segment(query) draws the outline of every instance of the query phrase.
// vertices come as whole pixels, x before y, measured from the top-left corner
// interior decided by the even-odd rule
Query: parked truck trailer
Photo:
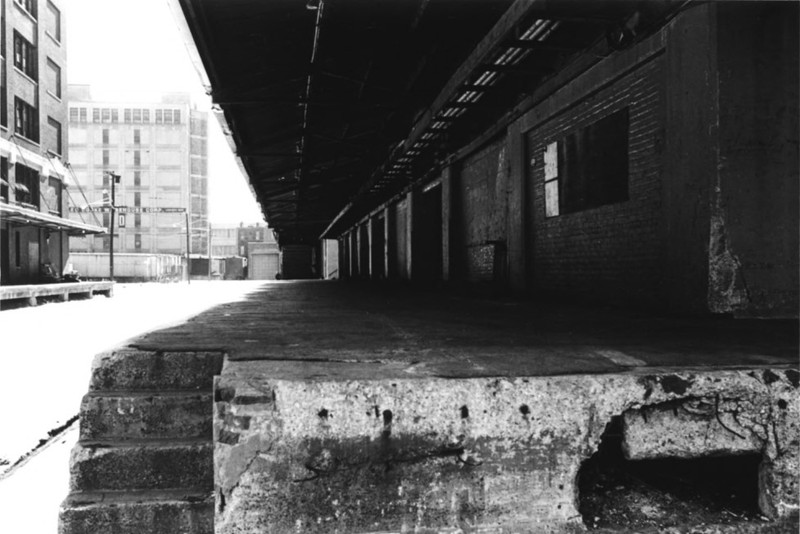
[[[161,254],[125,253],[114,253],[114,276],[117,281],[130,282],[159,281],[177,281],[183,278],[184,262],[182,256]],[[73,270],[77,271],[81,279],[90,280],[110,279],[110,261],[108,253],[82,253],[72,252],[69,257],[67,271],[70,263]]]

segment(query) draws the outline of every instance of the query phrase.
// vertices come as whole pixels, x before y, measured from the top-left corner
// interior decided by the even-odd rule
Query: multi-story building
[[[0,282],[4,285],[52,281],[61,274],[67,262],[69,236],[104,232],[99,226],[70,220],[67,214],[67,200],[70,175],[63,163],[67,155],[67,108],[63,73],[66,68],[66,45],[63,40],[64,22],[60,7],[61,0],[1,0],[0,64]]]
[[[184,253],[186,245],[186,215],[172,208],[185,209],[189,215],[192,253],[207,254],[208,239],[207,164],[207,113],[194,108],[187,93],[165,93],[153,102],[119,102],[93,100],[89,85],[69,85],[70,164],[75,176],[85,190],[88,204],[101,213],[103,226],[110,227],[111,172],[119,175],[121,179],[114,186],[115,205],[118,209],[114,227],[114,250],[119,252],[177,254]],[[84,252],[101,252],[110,250],[110,236],[74,240],[70,250]],[[87,216],[82,206],[76,205],[71,208],[73,218],[79,220]]]

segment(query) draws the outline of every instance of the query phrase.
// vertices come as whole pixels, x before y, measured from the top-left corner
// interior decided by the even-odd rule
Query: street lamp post
[[[116,219],[115,192],[115,185],[121,180],[121,176],[111,171],[106,172],[110,177],[111,186],[110,223],[110,238],[109,242],[110,246],[109,255],[109,270],[110,280],[114,282],[114,230]]]
[[[189,213],[187,209],[185,213],[186,231],[186,262],[187,284],[190,284],[191,271],[190,262],[190,255],[191,231]]]

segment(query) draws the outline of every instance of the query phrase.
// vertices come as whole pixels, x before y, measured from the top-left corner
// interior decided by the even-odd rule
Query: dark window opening
[[[17,163],[15,166],[15,200],[20,203],[30,205],[38,209],[39,189],[39,174],[36,170]]]
[[[21,243],[20,232],[16,230],[15,235],[15,265],[18,269],[21,265]]]
[[[56,153],[61,156],[63,147],[62,144],[62,128],[61,123],[55,120],[51,117],[48,117],[48,125],[51,130],[52,141],[52,146],[48,147],[48,148]]]
[[[133,162],[134,166],[141,166],[141,153],[139,150],[135,150],[133,154]]]
[[[16,4],[21,7],[27,12],[34,18],[38,17],[37,16],[37,10],[36,8],[37,0],[15,0]]]
[[[19,98],[15,96],[15,132],[23,137],[35,142],[39,142],[38,119],[38,112],[35,108]]]
[[[4,157],[0,159],[0,197],[7,202],[9,201],[9,187],[8,164],[8,159]]]
[[[109,144],[110,134],[109,130],[107,129],[103,129],[102,132],[102,143],[106,145]]]
[[[14,34],[14,66],[33,80],[37,80],[36,61],[36,47],[15,31]]]
[[[102,165],[106,168],[109,164],[110,159],[110,155],[108,150],[103,150],[102,153]]]
[[[134,176],[134,186],[136,187],[140,187],[141,185],[141,171],[135,171],[133,172]]]
[[[135,128],[134,133],[134,144],[138,145],[141,144],[141,130]]]
[[[629,116],[628,109],[624,108],[594,123],[580,129],[564,137],[558,142],[557,153],[557,175],[551,174],[545,177],[546,187],[556,185],[555,178],[557,178],[557,191],[547,191],[550,203],[547,215],[552,216],[577,212],[628,200],[628,148]]]
[[[4,58],[2,60],[2,65],[0,68],[0,124],[4,127],[8,127],[7,104],[7,81],[6,62]]]
[[[579,511],[588,529],[614,529],[623,527],[632,531],[668,528],[683,525],[716,524],[729,524],[745,520],[757,520],[760,516],[758,506],[758,472],[761,456],[755,454],[721,457],[707,457],[691,459],[672,458],[634,461],[625,459],[622,449],[622,417],[615,417],[607,426],[597,452],[582,464],[578,474]]]

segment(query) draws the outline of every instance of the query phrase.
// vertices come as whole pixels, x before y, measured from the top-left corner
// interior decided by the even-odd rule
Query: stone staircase
[[[59,529],[60,534],[91,534],[105,532],[124,534],[209,534],[214,532],[212,413],[212,384],[222,365],[222,354],[217,352],[165,352],[123,350],[97,356],[94,363],[89,391],[83,400],[80,413],[80,438],[70,461],[70,492],[60,510]]]

